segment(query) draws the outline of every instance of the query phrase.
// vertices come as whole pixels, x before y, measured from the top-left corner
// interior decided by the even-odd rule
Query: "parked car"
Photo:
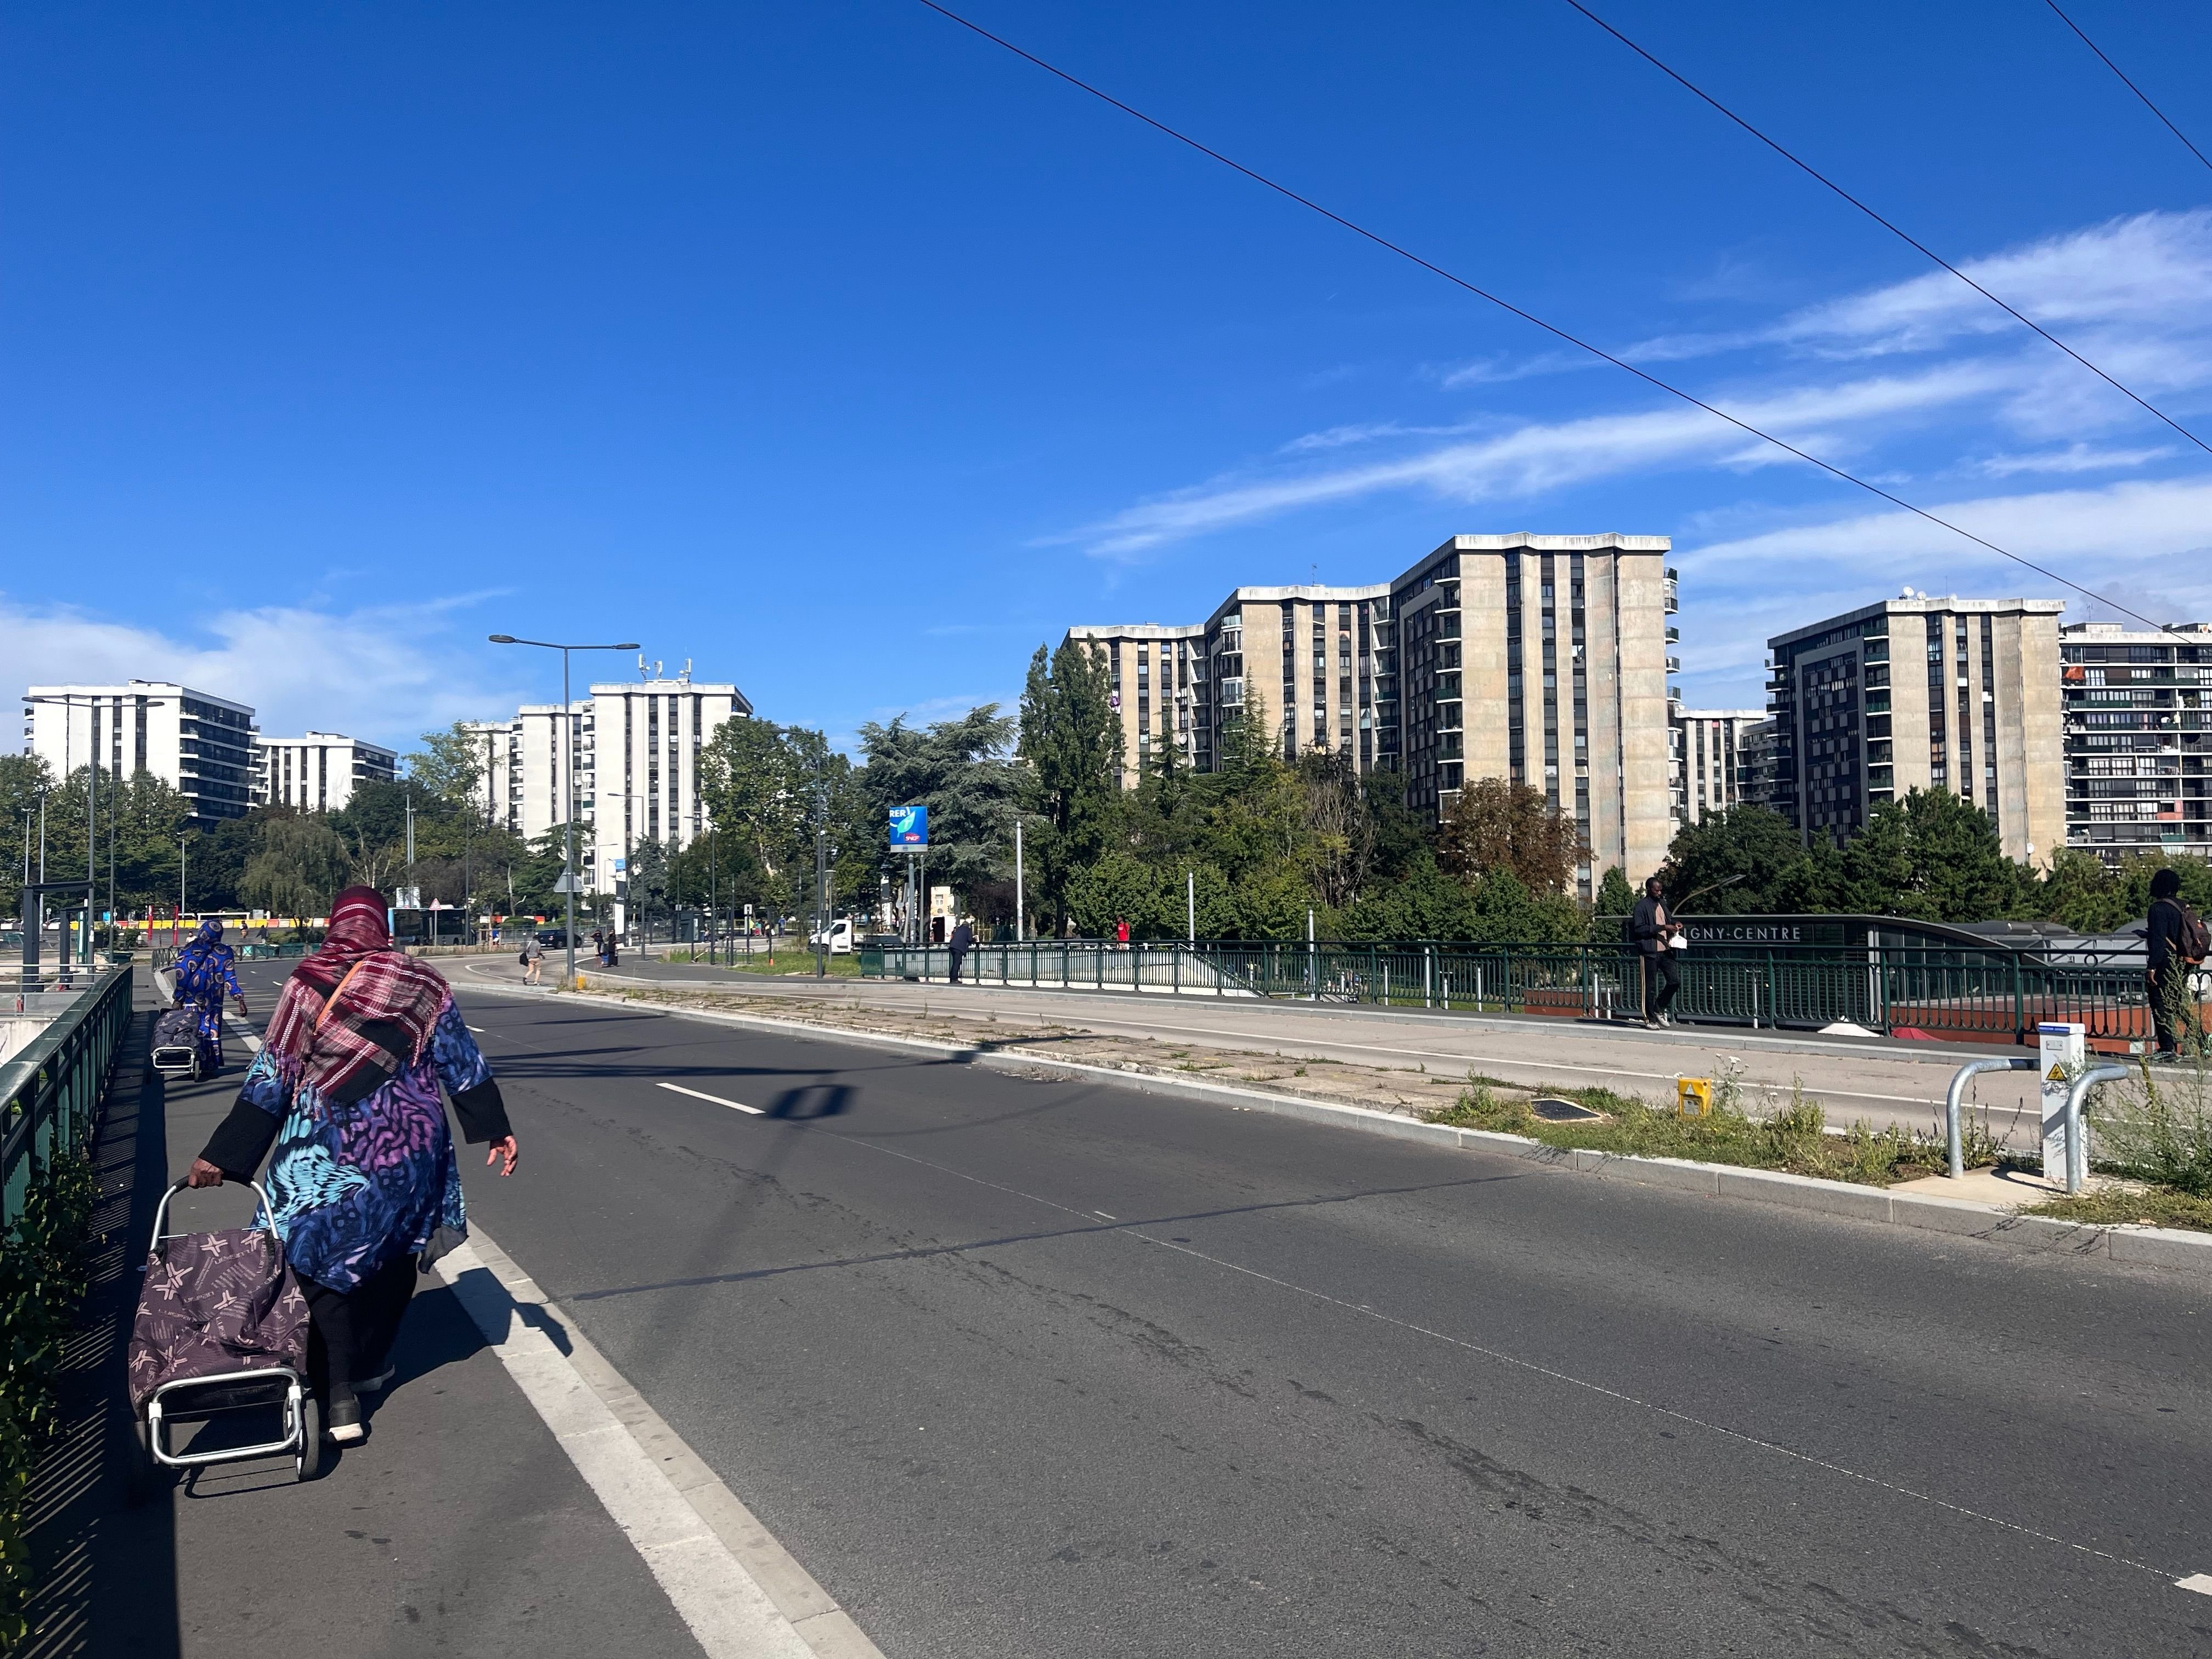
[[[560,928],[547,928],[538,931],[536,937],[540,945],[549,949],[558,948],[565,949],[568,944],[566,930]]]

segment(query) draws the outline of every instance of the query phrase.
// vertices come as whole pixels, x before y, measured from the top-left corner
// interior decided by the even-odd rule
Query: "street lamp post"
[[[565,972],[562,988],[573,990],[575,981],[575,891],[574,819],[576,805],[574,781],[574,720],[570,696],[569,653],[579,650],[613,650],[629,652],[641,648],[635,641],[607,645],[558,643],[521,639],[497,633],[488,636],[491,643],[505,645],[524,645],[561,651],[563,678],[562,720],[563,724],[564,911]]]

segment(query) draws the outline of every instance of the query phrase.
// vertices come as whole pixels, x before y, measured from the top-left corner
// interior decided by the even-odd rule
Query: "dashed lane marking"
[[[2175,1587],[2208,1595],[2212,1595],[2212,1574],[2200,1572],[2175,1581]]]
[[[766,1115],[762,1109],[702,1091],[664,1081],[655,1085],[663,1089],[756,1115]]]

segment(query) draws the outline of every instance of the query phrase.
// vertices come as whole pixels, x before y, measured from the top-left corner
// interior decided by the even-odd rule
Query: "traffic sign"
[[[921,848],[928,846],[927,808],[924,804],[890,807],[890,845],[895,848]]]

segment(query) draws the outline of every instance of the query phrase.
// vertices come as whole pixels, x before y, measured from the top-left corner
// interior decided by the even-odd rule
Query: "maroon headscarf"
[[[264,1035],[264,1050],[287,1083],[310,1081],[321,1093],[344,1100],[355,1098],[421,1060],[450,991],[437,972],[392,947],[384,900],[374,888],[357,886],[342,891],[332,905],[325,943],[289,977]]]

